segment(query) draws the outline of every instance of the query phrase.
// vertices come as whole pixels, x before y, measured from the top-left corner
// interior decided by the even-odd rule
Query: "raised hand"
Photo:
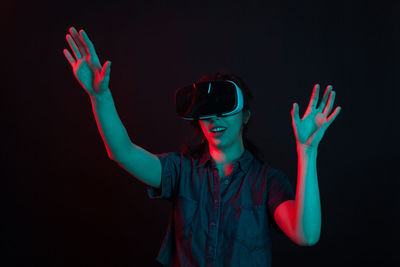
[[[75,57],[73,57],[67,49],[63,50],[65,56],[71,65],[76,78],[81,85],[91,97],[102,94],[104,92],[109,89],[110,67],[111,63],[109,60],[102,66],[97,55],[93,44],[83,29],[81,29],[79,35],[74,27],[69,28],[70,34],[65,35]]]
[[[341,109],[340,105],[336,108],[333,113],[328,117],[332,109],[335,97],[335,91],[332,91],[332,85],[327,86],[325,93],[320,104],[317,109],[317,104],[319,96],[319,84],[314,86],[313,92],[307,109],[301,120],[299,116],[299,108],[297,103],[293,103],[293,108],[291,112],[292,118],[292,123],[296,140],[298,146],[304,146],[317,149],[318,145],[322,138],[326,130],[338,115]]]

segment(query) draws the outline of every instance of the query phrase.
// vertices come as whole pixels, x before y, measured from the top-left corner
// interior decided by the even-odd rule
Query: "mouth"
[[[225,133],[226,129],[223,129],[225,130],[215,132],[211,131],[210,132],[213,137],[219,137],[223,135]]]

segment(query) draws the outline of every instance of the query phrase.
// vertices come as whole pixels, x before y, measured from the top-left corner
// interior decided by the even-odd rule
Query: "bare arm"
[[[144,183],[156,187],[160,187],[161,179],[161,163],[157,156],[132,143],[117,113],[112,96],[109,90],[102,95],[94,98],[91,97],[93,110],[98,128],[106,147],[109,158],[115,161],[123,168],[138,179]]]
[[[317,109],[317,104],[319,96],[319,86],[317,83],[314,87],[312,96],[307,109],[303,116],[300,120],[297,102],[293,105],[292,114],[292,123],[296,139],[298,158],[298,172],[296,192],[296,197],[295,201],[290,200],[283,203],[275,210],[274,216],[277,223],[284,232],[296,243],[300,245],[314,245],[319,241],[321,229],[321,213],[320,196],[318,184],[317,169],[317,152],[318,146],[326,130],[340,112],[341,108],[340,106],[335,109],[333,113],[330,113],[332,109],[335,96],[335,92],[331,91],[333,86],[328,86],[320,104]]]
[[[317,150],[309,149],[299,146],[297,150],[298,152],[298,171],[296,193],[296,201],[290,200],[284,202],[276,208],[274,216],[275,220],[284,233],[294,242],[299,245],[308,246],[315,245],[319,240],[321,228],[321,210],[316,163],[317,154]]]
[[[101,65],[93,44],[85,32],[81,29],[79,35],[74,27],[70,27],[70,33],[66,37],[74,56],[66,49],[63,50],[65,56],[69,62],[73,70],[75,77],[88,94],[91,100],[94,114],[98,128],[106,148],[109,158],[115,161],[132,175],[144,183],[156,187],[160,187],[161,181],[161,163],[157,156],[132,143],[119,117],[109,88],[110,70],[111,62],[109,61]]]

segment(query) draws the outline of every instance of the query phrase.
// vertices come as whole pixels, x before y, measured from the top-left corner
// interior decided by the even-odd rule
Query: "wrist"
[[[316,147],[311,146],[303,144],[297,144],[297,151],[298,155],[315,156],[317,155],[317,152],[318,148]]]
[[[89,95],[92,102],[93,103],[97,103],[107,101],[111,99],[112,99],[111,91],[110,91],[108,87],[107,89],[100,93],[96,93],[92,94]]]

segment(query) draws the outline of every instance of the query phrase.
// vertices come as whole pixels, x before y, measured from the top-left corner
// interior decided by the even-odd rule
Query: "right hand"
[[[75,56],[75,59],[66,48],[63,51],[65,56],[73,68],[73,72],[76,78],[81,85],[91,97],[95,97],[109,90],[108,85],[109,87],[110,69],[111,61],[107,61],[102,67],[101,65],[93,44],[89,39],[85,31],[81,29],[79,35],[75,28],[71,27],[69,30],[71,35],[67,34],[66,38]]]

